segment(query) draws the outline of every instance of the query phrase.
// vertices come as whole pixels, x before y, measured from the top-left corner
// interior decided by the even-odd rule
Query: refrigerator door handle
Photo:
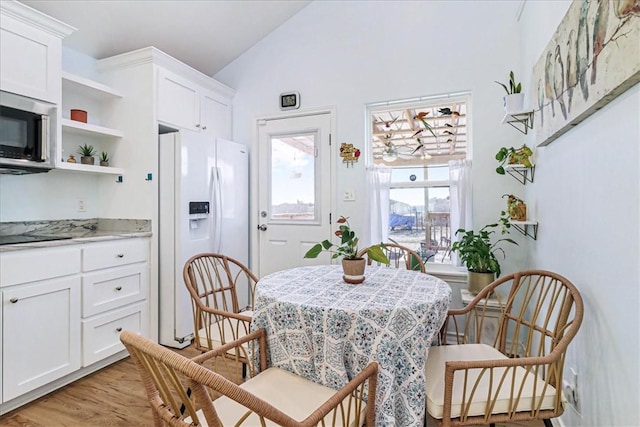
[[[214,223],[213,228],[213,247],[215,252],[219,253],[221,246],[221,230],[222,226],[221,222],[222,216],[222,210],[221,206],[222,200],[221,189],[220,171],[218,167],[211,167],[212,185],[212,190],[213,212],[213,219]]]

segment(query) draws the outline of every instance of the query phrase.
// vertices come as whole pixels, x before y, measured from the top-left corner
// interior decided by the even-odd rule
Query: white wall
[[[640,85],[636,85],[547,147],[538,148],[535,184],[527,187],[527,198],[535,201],[537,218],[541,221],[538,241],[531,245],[531,267],[554,270],[570,279],[580,289],[585,305],[585,319],[576,340],[569,349],[565,369],[572,368],[578,372],[581,417],[569,408],[562,417],[564,426],[639,426],[640,422],[638,399],[640,395],[639,347],[640,305],[639,236],[640,175],[638,171],[640,163]],[[528,1],[522,16],[522,69],[528,73],[522,80],[531,86],[531,70],[569,7],[569,1]],[[527,142],[535,145],[533,135]]]
[[[535,147],[533,136],[524,137],[506,125],[498,125],[502,118],[501,90],[493,81],[504,80],[511,69],[528,91],[532,67],[568,8],[569,1],[527,1],[521,20],[516,20],[521,1],[472,2],[314,2],[214,77],[238,90],[234,103],[234,138],[240,141],[254,141],[255,117],[277,113],[278,93],[293,89],[301,92],[302,110],[335,105],[337,112],[337,143],[348,142],[364,147],[365,103],[464,90],[473,91],[472,152],[474,163],[474,222],[476,228],[496,219],[503,206],[502,194],[512,192],[525,198],[541,225],[537,242],[511,232],[521,246],[509,251],[504,272],[522,268],[546,268],[566,276],[579,287],[585,302],[585,321],[567,356],[567,367],[578,371],[581,417],[569,408],[556,423],[570,426],[640,425],[638,413],[639,379],[639,228],[639,87],[634,87],[549,146],[538,150],[535,182],[523,187],[514,180],[496,175],[493,156],[500,146],[515,146],[525,141]],[[351,223],[357,227],[366,221],[364,165],[362,161],[351,169],[338,164],[336,195],[341,195],[346,187],[356,189],[357,202],[337,202],[337,213],[353,217]]]
[[[472,114],[474,174],[475,226],[497,221],[504,202],[500,195],[521,188],[515,180],[496,175],[493,157],[499,147],[519,144],[523,136],[507,125],[500,125],[504,113],[502,103],[503,90],[492,81],[506,79],[511,68],[518,72],[518,51],[516,15],[520,1],[430,2],[385,1],[381,2],[350,1],[336,2],[317,1],[312,3],[214,77],[237,90],[234,102],[234,139],[242,142],[255,141],[255,117],[278,113],[278,94],[291,90],[300,91],[302,110],[335,105],[337,113],[337,135],[333,135],[333,143],[349,142],[360,148],[365,147],[365,107],[367,103],[470,90],[473,97]],[[351,217],[350,222],[358,232],[367,230],[365,182],[365,163],[362,159],[351,169],[338,162],[335,193],[338,197],[347,189],[355,189],[356,202],[337,201],[336,214]],[[503,269],[507,272],[521,266],[525,257],[526,243],[511,250]],[[514,239],[524,242],[524,236],[514,235]],[[258,212],[253,208],[252,221],[256,220]],[[342,161],[336,154],[335,162]]]

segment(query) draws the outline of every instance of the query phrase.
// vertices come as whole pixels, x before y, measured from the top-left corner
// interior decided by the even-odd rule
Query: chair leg
[[[543,420],[545,427],[553,427],[553,424],[552,424],[550,419],[543,419]]]

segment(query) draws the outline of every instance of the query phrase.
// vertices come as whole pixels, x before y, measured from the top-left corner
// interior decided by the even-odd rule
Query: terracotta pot
[[[95,158],[90,156],[81,156],[81,163],[84,164],[90,165],[94,165],[95,161]]]
[[[343,273],[344,271],[343,280],[346,282],[352,284],[358,284],[362,283],[365,279],[364,275],[366,260],[363,258],[359,258],[355,259],[342,259]]]
[[[70,116],[71,120],[87,123],[87,120],[88,116],[86,111],[77,109],[71,109],[70,112]]]
[[[483,273],[468,271],[467,281],[468,287],[469,292],[475,295],[484,289],[484,288],[495,280],[495,274],[491,272],[492,273]]]

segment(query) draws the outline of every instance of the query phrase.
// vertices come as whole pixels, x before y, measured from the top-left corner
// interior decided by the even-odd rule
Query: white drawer
[[[146,299],[148,291],[148,263],[139,263],[131,265],[85,274],[82,279],[82,317],[88,317],[138,301]]]
[[[126,330],[136,332],[144,336],[148,336],[148,314],[146,302],[141,302],[127,307],[109,312],[105,314],[96,316],[90,319],[82,321],[82,366],[85,367],[125,349],[119,338],[121,331]]]
[[[148,239],[134,238],[136,239],[123,239],[89,245],[82,249],[82,271],[90,271],[105,268],[120,266],[133,263],[147,261],[149,253],[149,243]]]
[[[0,287],[8,286],[75,274],[80,273],[80,249],[77,247],[29,249],[17,251],[0,253]]]

